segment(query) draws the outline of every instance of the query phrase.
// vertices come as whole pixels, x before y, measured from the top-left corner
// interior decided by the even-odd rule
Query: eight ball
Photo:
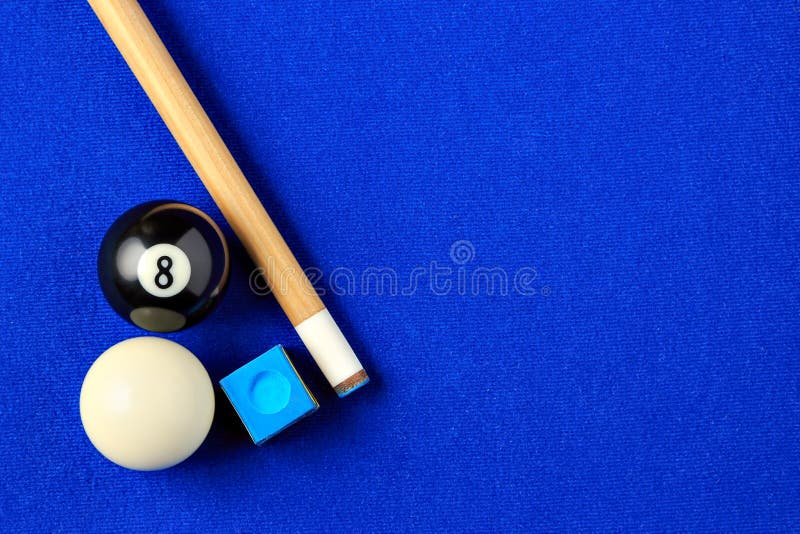
[[[146,330],[157,332],[172,332],[194,325],[207,315],[222,297],[229,275],[229,254],[226,241],[218,226],[208,215],[189,205],[171,201],[154,201],[131,208],[115,221],[103,239],[98,258],[98,273],[102,290],[106,298],[117,313],[130,322]]]

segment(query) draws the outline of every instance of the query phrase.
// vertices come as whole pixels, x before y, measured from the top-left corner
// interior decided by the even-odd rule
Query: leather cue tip
[[[369,383],[369,378],[365,370],[362,369],[334,387],[335,391],[340,398],[344,397],[348,395],[363,386]]]

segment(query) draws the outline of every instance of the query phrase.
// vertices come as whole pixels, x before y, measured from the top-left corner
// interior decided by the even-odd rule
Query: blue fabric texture
[[[0,523],[3,531],[338,532],[593,530],[755,531],[800,529],[800,69],[800,8],[795,0],[747,2],[393,2],[223,2],[219,0],[142,0],[142,5],[298,258],[311,272],[373,381],[341,401],[327,384],[273,298],[265,294],[246,255],[91,10],[84,1],[0,1],[0,335],[3,359],[0,368]],[[114,314],[101,295],[94,267],[102,234],[119,214],[139,202],[168,198],[195,204],[220,222],[232,245],[232,274],[228,294],[208,319],[188,330],[166,336],[195,352],[216,381],[280,342],[321,404],[318,411],[258,448],[221,392],[211,435],[194,456],[176,468],[154,473],[131,472],[111,464],[94,450],[80,427],[78,396],[85,371],[108,346],[143,333]]]

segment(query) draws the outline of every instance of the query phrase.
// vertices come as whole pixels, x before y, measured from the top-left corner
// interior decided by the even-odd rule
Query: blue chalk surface
[[[278,345],[235,371],[220,381],[221,386],[255,443],[260,445],[289,426],[315,411],[319,405],[297,373],[282,345]]]

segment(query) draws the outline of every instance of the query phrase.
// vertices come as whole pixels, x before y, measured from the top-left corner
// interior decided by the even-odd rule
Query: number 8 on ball
[[[197,323],[211,311],[223,294],[229,271],[229,255],[226,241],[219,228],[209,216],[192,206],[170,201],[158,201],[140,205],[129,210],[113,223],[103,240],[98,258],[98,272],[103,292],[113,309],[128,321],[144,329],[157,332],[168,332],[182,329]]]

